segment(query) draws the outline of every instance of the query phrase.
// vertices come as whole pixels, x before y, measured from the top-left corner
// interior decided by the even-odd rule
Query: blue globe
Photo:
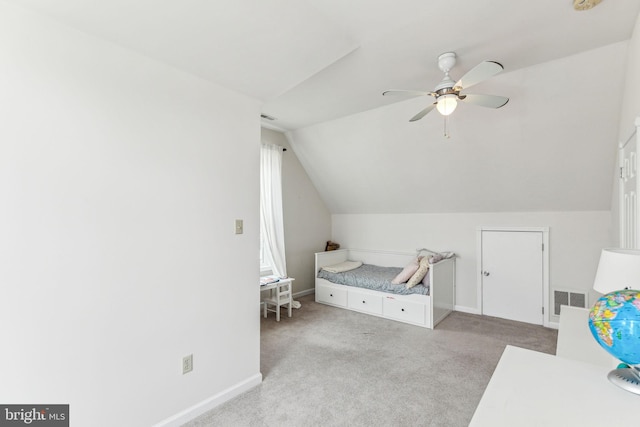
[[[598,299],[590,311],[589,324],[591,332],[598,343],[607,351],[616,358],[629,365],[640,365],[640,290],[622,290],[609,293]]]

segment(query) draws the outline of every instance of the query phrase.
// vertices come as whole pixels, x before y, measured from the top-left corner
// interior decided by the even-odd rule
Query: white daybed
[[[352,249],[344,249],[333,251],[315,253],[315,298],[317,302],[373,315],[432,329],[453,310],[455,297],[455,258],[445,259],[429,266],[430,291],[428,295],[413,294],[409,295],[401,295],[333,283],[317,276],[322,267],[331,266],[346,261],[351,260],[384,267],[403,267],[416,257],[415,253],[388,252]]]

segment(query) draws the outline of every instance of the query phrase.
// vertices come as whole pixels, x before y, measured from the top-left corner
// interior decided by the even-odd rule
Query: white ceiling
[[[443,76],[437,65],[437,55],[454,50],[458,55],[458,63],[451,73],[454,80],[483,60],[495,60],[503,64],[507,72],[546,62],[630,38],[634,23],[640,9],[640,2],[605,0],[597,7],[589,11],[578,12],[573,9],[571,0],[539,0],[526,2],[509,0],[478,1],[474,0],[396,0],[382,1],[360,0],[319,0],[310,2],[345,29],[345,34],[358,41],[359,48],[265,105],[264,112],[279,119],[275,124],[286,129],[298,128],[396,102],[394,97],[382,97],[381,92],[390,89],[433,89]]]
[[[381,92],[388,89],[415,88],[432,89],[443,77],[436,65],[436,56],[446,51],[456,51],[460,58],[453,72],[454,79],[482,60],[490,59],[502,62],[508,72],[628,39],[640,7],[640,2],[629,0],[606,0],[590,11],[575,12],[571,0],[538,0],[531,2],[504,0],[201,0],[7,0],[51,16],[64,23],[190,72],[211,81],[265,101],[263,112],[278,119],[274,124],[283,129],[294,129],[395,102],[393,98],[382,98]]]
[[[332,212],[400,213],[405,212],[607,210],[610,204],[612,176],[626,56],[626,41],[630,38],[640,10],[638,0],[606,0],[590,11],[574,12],[571,0],[541,0],[525,2],[510,0],[194,0],[4,0],[50,16],[65,24],[265,102],[262,112],[278,119],[268,124],[287,131],[295,151]],[[406,121],[431,101],[418,98],[406,100],[380,96],[387,89],[432,89],[443,78],[435,59],[445,51],[456,51],[459,60],[451,75],[455,79],[484,59],[502,62],[505,72],[474,87],[473,92],[508,96],[512,101],[499,111],[464,104],[451,116],[451,140],[442,139],[442,117],[433,112],[417,123]]]
[[[261,100],[270,100],[298,84],[357,47],[357,43],[329,19],[324,17],[303,1],[292,0],[57,0],[6,0],[36,10],[72,27],[115,43],[184,70],[213,82]]]

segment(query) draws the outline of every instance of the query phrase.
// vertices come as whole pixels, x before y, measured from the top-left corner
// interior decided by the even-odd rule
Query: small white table
[[[295,278],[287,278],[283,279],[280,279],[276,282],[260,286],[261,291],[270,290],[270,296],[262,299],[264,305],[263,310],[265,319],[267,316],[267,312],[272,311],[276,313],[276,320],[280,321],[280,306],[287,305],[288,307],[288,317],[292,317],[292,304],[293,300],[292,295],[292,282]],[[274,305],[276,309],[269,309],[267,305]]]
[[[620,426],[640,426],[638,411],[640,407],[640,396],[623,390],[609,382],[606,374],[612,369],[511,346],[507,346],[484,393],[469,426],[511,427],[516,426],[546,427],[587,426],[601,427],[605,425]]]

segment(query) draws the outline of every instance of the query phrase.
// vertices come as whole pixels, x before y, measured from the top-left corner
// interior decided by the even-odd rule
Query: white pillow
[[[359,267],[362,265],[362,261],[349,261],[349,260],[340,263],[328,266],[322,267],[323,270],[333,273],[339,273],[349,271]]]
[[[409,280],[406,285],[406,288],[409,289],[421,282],[427,273],[429,268],[429,257],[424,257],[419,261],[419,266],[417,270]]]
[[[391,283],[395,285],[406,283],[413,275],[417,271],[419,267],[418,258],[415,258],[393,279]]]

